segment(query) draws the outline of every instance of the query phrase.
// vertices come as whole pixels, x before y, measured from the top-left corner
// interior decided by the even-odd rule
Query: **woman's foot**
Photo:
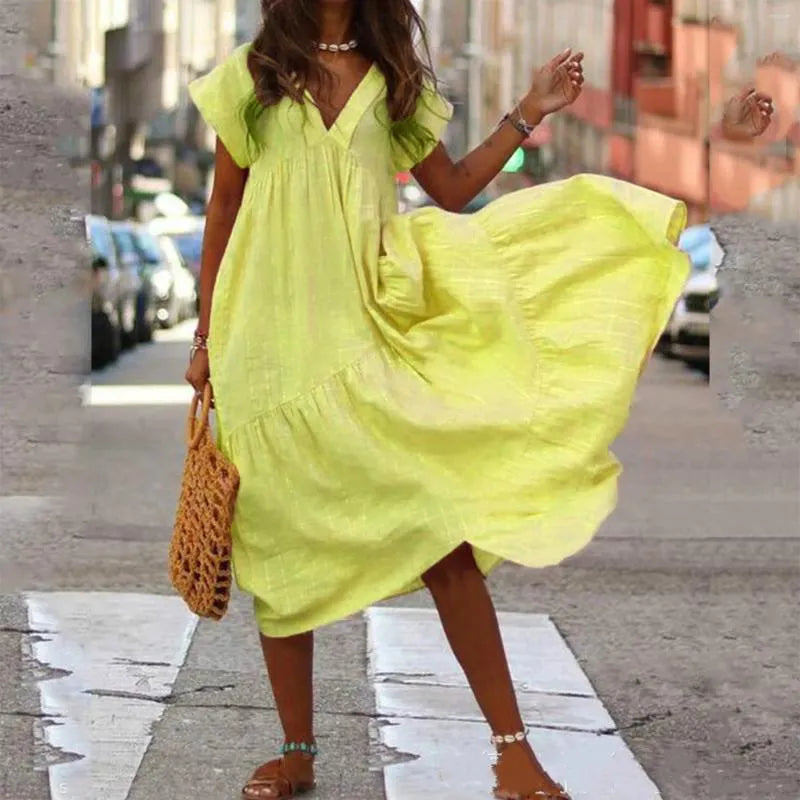
[[[314,786],[314,767],[313,758],[305,753],[291,752],[263,765],[255,771],[242,791],[242,800],[288,800],[310,791]]]
[[[494,796],[500,800],[571,800],[563,788],[551,779],[539,762],[527,740],[523,740],[512,744],[501,745],[494,770],[497,780]]]

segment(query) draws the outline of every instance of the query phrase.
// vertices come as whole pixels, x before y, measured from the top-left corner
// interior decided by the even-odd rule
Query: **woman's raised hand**
[[[531,88],[522,105],[530,109],[536,109],[541,117],[555,112],[575,102],[581,92],[584,79],[582,62],[585,55],[581,52],[574,53],[569,47],[534,72]]]

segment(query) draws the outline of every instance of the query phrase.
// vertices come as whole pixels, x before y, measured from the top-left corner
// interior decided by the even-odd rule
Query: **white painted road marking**
[[[51,496],[37,495],[1,495],[0,500],[0,523],[7,524],[17,524],[22,520],[27,520],[50,510],[57,504],[59,499]]]
[[[186,384],[140,385],[127,384],[123,385],[95,385],[83,384],[81,388],[82,403],[86,406],[103,407],[190,405],[193,392],[192,387]]]
[[[27,593],[30,630],[37,632],[28,643],[36,662],[67,674],[40,681],[41,710],[49,719],[42,735],[50,745],[78,759],[49,766],[51,800],[125,800],[151,740],[153,726],[161,717],[165,707],[158,701],[169,695],[189,647],[197,622],[179,597],[98,592],[94,593]]]
[[[493,747],[488,742],[490,731],[482,719],[462,673],[447,644],[435,610],[381,607],[367,610],[369,666],[375,689],[377,713],[384,719],[378,733],[383,745],[416,758],[384,767],[386,800],[416,800],[427,796],[439,800],[486,800],[493,784],[491,769]],[[614,725],[587,678],[552,622],[544,615],[501,613],[499,617],[525,723],[531,727],[531,742],[552,776],[566,786],[574,800],[661,800],[659,792],[619,735],[612,733]]]

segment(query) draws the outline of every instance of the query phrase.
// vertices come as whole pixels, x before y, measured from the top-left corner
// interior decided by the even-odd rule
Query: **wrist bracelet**
[[[189,357],[190,364],[198,351],[208,351],[208,335],[199,331],[199,329],[195,331]]]
[[[193,344],[190,349],[189,358],[189,362],[191,363],[196,355],[199,351],[207,351],[207,347],[205,344],[199,345],[201,344]]]
[[[510,123],[515,129],[519,133],[527,139],[531,136],[536,126],[528,123],[523,116],[519,103],[517,103],[515,109],[518,115],[518,120],[511,116],[513,112],[507,113],[500,122],[500,126],[506,122]]]

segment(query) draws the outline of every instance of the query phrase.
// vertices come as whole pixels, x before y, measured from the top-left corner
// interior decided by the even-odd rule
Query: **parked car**
[[[109,221],[105,217],[88,214],[85,218],[85,230],[92,261],[93,280],[91,324],[92,328],[92,368],[99,368],[115,361],[122,346],[133,344],[135,340],[136,312],[136,300],[140,279],[128,269],[121,268]]]
[[[150,221],[147,226],[150,233],[156,236],[166,235],[171,239],[178,249],[186,265],[194,277],[196,294],[199,299],[199,282],[205,221],[204,217],[187,215],[172,217],[159,217]]]
[[[162,328],[169,328],[180,322],[192,317],[196,311],[197,296],[195,278],[188,268],[176,245],[169,236],[164,235],[153,238],[163,255],[164,269],[153,277],[153,284],[156,296],[157,312],[157,319]]]
[[[658,345],[658,351],[666,357],[679,359],[707,371],[710,363],[710,313],[719,298],[719,288],[716,274],[724,255],[709,224],[690,226],[683,232],[678,246],[689,255],[692,265],[692,272]]]
[[[673,313],[668,326],[671,355],[707,372],[710,368],[710,313],[719,299],[719,288],[716,272],[712,270],[693,272]]]
[[[180,261],[177,270],[174,262],[175,252],[165,251],[158,238],[145,225],[135,225],[132,231],[135,244],[139,252],[141,262],[144,266],[150,286],[150,301],[153,307],[154,323],[164,327],[168,327],[185,318],[184,302],[188,291],[190,300],[194,299],[194,281]],[[152,324],[148,333],[152,339]]]
[[[160,265],[160,256],[157,252],[149,253],[140,240],[137,222],[111,222],[111,230],[122,264],[128,269],[135,271],[139,278],[139,288],[137,293],[136,312],[135,342],[148,342],[152,340],[156,317],[156,307],[152,281],[153,272]],[[155,257],[159,260],[153,263]]]

